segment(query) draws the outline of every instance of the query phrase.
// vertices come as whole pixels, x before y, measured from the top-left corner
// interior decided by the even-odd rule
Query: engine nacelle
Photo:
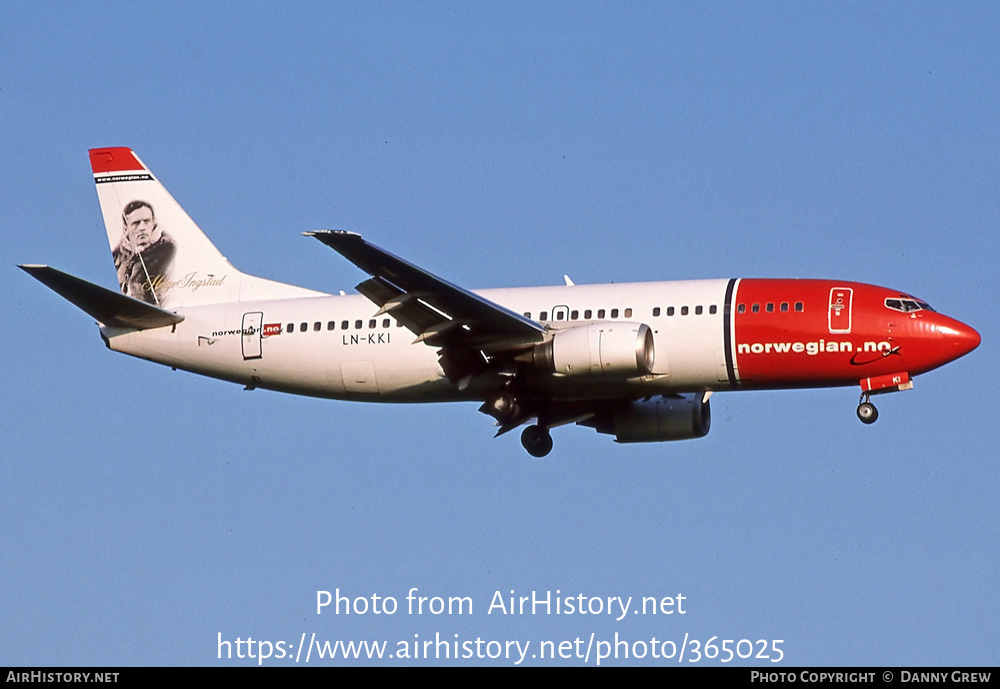
[[[652,331],[646,324],[625,322],[599,322],[558,331],[550,341],[538,346],[533,351],[533,360],[536,366],[547,371],[569,376],[608,377],[626,378],[647,375],[652,372],[654,361],[654,345]]]
[[[580,424],[594,427],[598,432],[615,435],[618,443],[651,442],[690,439],[703,437],[709,432],[711,419],[710,406],[702,392],[691,395],[665,396],[643,401],[636,401],[626,406],[620,406],[601,413]]]

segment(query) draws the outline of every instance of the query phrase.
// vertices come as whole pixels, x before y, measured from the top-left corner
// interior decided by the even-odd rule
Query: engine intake
[[[697,393],[692,395],[665,396],[631,403],[600,412],[592,418],[579,423],[595,428],[599,433],[616,435],[616,442],[622,443],[667,441],[699,438],[707,435],[710,429],[711,416],[709,401],[703,401],[703,393]]]
[[[536,347],[533,351],[533,361],[538,368],[546,371],[569,376],[608,377],[624,378],[651,374],[655,357],[652,331],[646,324],[626,322],[600,322],[557,331],[550,341]]]

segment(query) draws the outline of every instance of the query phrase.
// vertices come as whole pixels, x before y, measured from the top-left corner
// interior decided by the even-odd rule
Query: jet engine
[[[590,419],[580,422],[581,425],[593,427],[600,433],[615,435],[616,442],[622,443],[667,441],[700,438],[709,432],[711,419],[710,406],[703,393],[657,397],[603,410]]]
[[[608,377],[625,378],[646,375],[652,372],[654,361],[654,345],[652,331],[646,324],[623,322],[599,322],[558,331],[551,340],[532,349],[532,360],[537,367],[543,370],[569,376]]]

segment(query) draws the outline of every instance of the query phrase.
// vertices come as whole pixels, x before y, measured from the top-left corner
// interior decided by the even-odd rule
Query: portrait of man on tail
[[[175,243],[158,225],[153,207],[146,201],[136,200],[127,204],[122,211],[123,231],[120,243],[113,251],[114,262],[122,293],[155,305],[160,305],[167,280],[167,274],[176,251]]]

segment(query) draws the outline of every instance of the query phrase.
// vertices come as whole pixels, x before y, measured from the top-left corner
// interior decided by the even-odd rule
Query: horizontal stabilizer
[[[183,321],[184,317],[177,314],[113,291],[44,265],[19,265],[20,268],[97,320],[105,325],[141,330],[174,325]]]

